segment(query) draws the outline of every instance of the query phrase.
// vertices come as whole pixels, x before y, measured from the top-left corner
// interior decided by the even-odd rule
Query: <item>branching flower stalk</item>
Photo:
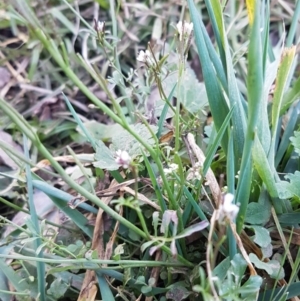
[[[183,88],[182,83],[185,73],[185,64],[186,62],[188,49],[189,49],[192,36],[193,28],[193,23],[189,23],[184,21],[179,21],[176,26],[177,28],[179,41],[178,42],[178,47],[179,59],[178,73],[177,96],[176,110],[175,119],[175,152],[179,152],[180,142],[180,113],[181,95],[182,95],[181,91]]]
[[[125,101],[128,108],[129,115],[133,123],[135,121],[134,114],[133,116],[134,108],[132,102],[127,96],[127,94],[123,87],[124,83],[124,75],[122,74],[120,65],[116,46],[113,47],[113,46],[108,43],[105,37],[105,22],[99,21],[98,21],[94,19],[94,28],[96,32],[98,38],[98,42],[106,57],[110,63],[111,67],[118,72],[120,76],[121,84],[119,87],[123,96],[125,96],[124,101]],[[107,49],[108,49],[113,52],[114,56],[114,62],[111,60],[106,50]]]
[[[40,29],[36,29],[35,32],[37,36],[51,55],[66,74],[93,103],[113,120],[120,125],[126,130],[139,142],[143,145],[155,162],[161,175],[164,186],[167,192],[168,198],[171,204],[171,209],[178,208],[176,203],[172,192],[168,184],[167,178],[165,176],[163,172],[163,166],[160,157],[159,153],[156,151],[136,133],[132,129],[128,123],[123,118],[118,116],[101,101],[86,87],[73,71],[65,62],[61,56],[58,49],[52,39],[47,39],[44,33]],[[116,107],[120,111],[119,104],[115,102]]]

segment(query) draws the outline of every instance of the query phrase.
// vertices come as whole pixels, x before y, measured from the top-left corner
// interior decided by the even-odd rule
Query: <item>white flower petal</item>
[[[226,217],[230,219],[232,221],[234,221],[239,211],[239,206],[233,203],[234,197],[234,195],[230,193],[226,193],[224,197],[223,202],[219,207],[218,211],[217,218],[219,221],[223,221],[225,218]]]
[[[137,60],[141,62],[145,62],[146,60],[146,55],[144,51],[142,49],[139,53],[138,58],[137,56]]]
[[[101,32],[103,32],[104,28],[105,22],[98,21],[97,24],[97,30]]]
[[[116,155],[115,162],[121,166],[126,169],[127,168],[129,167],[131,162],[131,158],[127,151],[118,150],[117,152],[116,150]]]

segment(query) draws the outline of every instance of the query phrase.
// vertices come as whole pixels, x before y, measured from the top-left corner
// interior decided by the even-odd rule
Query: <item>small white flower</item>
[[[97,29],[96,30],[100,32],[103,32],[104,30],[105,22],[98,21],[97,24]]]
[[[142,50],[141,50],[138,55],[137,60],[141,62],[146,62],[146,53]]]
[[[226,217],[228,218],[232,221],[234,221],[239,211],[239,206],[233,203],[234,197],[234,195],[230,193],[226,193],[224,197],[223,202],[219,207],[217,217],[217,218],[221,223]]]
[[[200,171],[197,171],[194,173],[194,177],[195,179],[200,181],[202,177],[201,176],[199,172]]]
[[[193,23],[191,22],[192,23],[187,23],[186,21],[185,26],[185,32],[188,36],[189,35],[192,33],[193,29]]]
[[[174,163],[172,163],[170,164],[170,168],[172,171],[176,171],[178,169],[178,165]]]
[[[137,60],[141,62],[146,63],[150,66],[154,65],[155,63],[155,62],[152,57],[151,52],[148,50],[145,51],[141,50],[138,55]]]
[[[131,162],[131,158],[128,153],[127,151],[118,150],[116,153],[116,157],[115,162],[124,168],[128,168],[129,167]]]
[[[180,21],[179,21],[176,26],[179,34],[179,38],[180,42],[184,37],[186,37],[190,36],[193,30],[193,22],[189,23],[185,21],[184,22]]]
[[[200,181],[202,177],[201,176],[200,172],[201,164],[198,162],[196,162],[194,166],[189,169],[188,172],[186,180],[189,181],[194,180],[198,180]]]
[[[174,163],[170,164],[169,168],[165,168],[164,171],[165,174],[170,174],[178,169],[178,165]]]

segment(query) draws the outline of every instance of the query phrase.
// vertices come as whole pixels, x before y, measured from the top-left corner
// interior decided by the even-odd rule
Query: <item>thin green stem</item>
[[[0,254],[0,258],[11,259],[26,261],[34,261],[47,263],[52,264],[74,264],[78,267],[84,264],[88,264],[87,269],[99,269],[99,265],[103,265],[100,269],[111,269],[111,266],[105,266],[108,265],[112,265],[116,269],[118,268],[123,269],[126,267],[142,267],[140,266],[149,267],[156,267],[163,266],[176,267],[184,266],[184,264],[179,262],[157,261],[152,261],[130,260],[113,260],[87,259],[83,258],[71,259],[61,259],[57,258],[57,255],[55,259],[45,258],[41,258],[34,256],[25,256],[16,254],[14,255]],[[191,263],[189,266],[194,267]],[[93,263],[96,266],[92,266]]]

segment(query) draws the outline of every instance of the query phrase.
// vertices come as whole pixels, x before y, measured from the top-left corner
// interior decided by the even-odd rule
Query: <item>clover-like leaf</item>
[[[112,143],[109,148],[114,152],[118,150],[127,151],[130,156],[133,159],[138,156],[142,155],[144,148],[131,134],[124,129],[120,129],[112,138]],[[138,136],[142,137],[144,142],[147,142],[151,146],[155,144],[155,141],[149,129],[146,125],[142,124],[136,124],[131,126],[133,130]],[[149,126],[154,134],[157,132],[157,127],[153,125]]]
[[[96,162],[93,163],[94,166],[103,169],[111,170],[116,170],[119,168],[119,164],[117,164],[113,155],[113,153],[100,139],[97,143],[96,148],[96,152],[94,157],[96,161]]]
[[[265,270],[270,276],[271,278],[276,279],[283,279],[284,277],[284,271],[279,261],[275,260],[271,260],[267,262],[264,262],[260,260],[259,259],[255,254],[251,253],[250,253],[249,257],[252,263],[254,263],[257,268]]]
[[[300,155],[300,133],[299,131],[295,131],[294,133],[294,137],[290,137],[291,142],[295,149],[295,152],[299,153],[297,154]]]
[[[247,227],[252,229],[254,229],[253,230],[255,234],[253,238],[253,241],[258,245],[261,247],[265,248],[266,247],[271,243],[271,238],[268,230],[263,227],[259,226],[250,226],[252,227]]]
[[[118,124],[114,124],[108,125],[101,123],[98,122],[94,120],[92,120],[84,123],[85,128],[86,128],[93,138],[98,141],[99,140],[105,141],[110,140],[115,134],[121,130],[122,130],[122,127]],[[84,136],[84,134],[79,126],[78,125],[77,130],[80,134]]]
[[[287,174],[284,178],[290,181],[282,181],[276,184],[278,192],[279,197],[280,199],[284,199],[289,198],[296,197],[300,198],[300,172],[298,171],[297,171],[293,174]]]
[[[207,107],[208,101],[206,91],[204,83],[200,83],[196,76],[195,72],[188,66],[185,71],[184,77],[182,79],[181,85],[179,90],[181,103],[186,110],[193,114],[200,112],[206,105]],[[170,94],[172,88],[178,81],[178,71],[173,72],[164,80],[163,85],[166,95]],[[173,95],[178,98],[178,91],[176,88]]]

